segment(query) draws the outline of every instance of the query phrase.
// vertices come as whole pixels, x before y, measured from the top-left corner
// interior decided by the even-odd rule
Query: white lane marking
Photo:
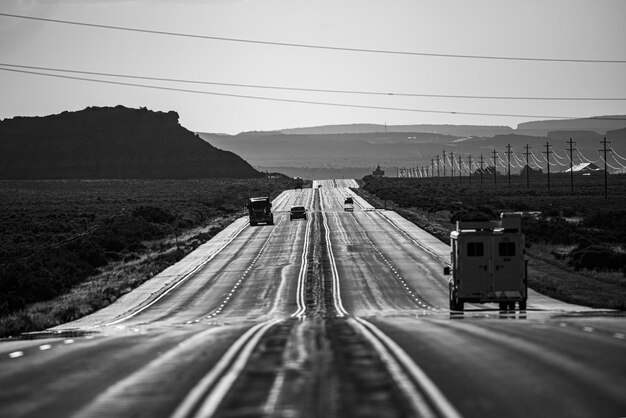
[[[66,339],[65,341],[64,339],[64,344],[71,344],[75,342],[73,339]]]
[[[357,326],[378,352],[393,378],[407,396],[418,416],[429,417],[461,418],[460,414],[434,383],[418,365],[410,358],[408,354],[378,328],[366,320],[359,318],[354,318]],[[428,401],[437,410],[433,411]],[[406,373],[408,373],[412,379],[407,378]],[[413,380],[418,387],[410,382]],[[420,392],[424,393],[428,399],[423,396]]]
[[[308,260],[307,255],[310,239],[310,233],[312,221],[312,216],[308,216],[305,232],[305,236],[301,258],[301,266],[298,277],[297,288],[297,301],[298,309],[291,315],[292,317],[301,318],[304,314],[306,310],[305,293],[305,282],[308,265]]]
[[[106,326],[114,325],[127,320],[135,316],[149,308],[182,284],[214,258],[250,225],[246,222],[240,228],[233,232],[232,236],[209,257],[199,264],[186,274],[173,285],[160,294],[160,295],[148,304],[121,318],[104,324]]]
[[[583,327],[583,329],[584,332],[589,332],[589,333],[594,331],[594,328],[592,327],[587,326]]]
[[[13,359],[14,358],[18,358],[23,356],[24,354],[24,352],[22,351],[17,351],[9,353],[9,357]]]
[[[230,291],[229,295],[233,294],[238,287],[252,269],[261,255],[265,250],[267,246],[270,241],[274,236],[276,231],[276,227],[283,221],[283,217],[281,216],[270,233],[253,260],[242,276],[239,279],[233,286]],[[221,312],[229,300],[230,300],[231,296],[225,296],[225,298],[216,310],[212,311],[208,314],[202,315],[208,319],[212,319],[216,315]]]
[[[45,351],[50,349],[53,347],[49,344],[43,344],[45,345],[40,345],[39,348],[40,351]]]
[[[621,386],[609,381],[604,374],[587,362],[568,356],[556,348],[548,348],[540,342],[532,342],[521,336],[511,335],[502,331],[489,329],[487,324],[479,325],[465,321],[446,321],[436,320],[437,324],[474,336],[485,342],[496,344],[505,349],[510,353],[518,353],[528,359],[532,358],[535,365],[549,364],[553,368],[559,368],[562,372],[573,373],[579,376],[584,376],[586,384],[595,386],[598,390],[603,391],[609,396],[622,399],[624,394]]]
[[[621,333],[617,332],[619,333],[614,333],[613,336],[618,339],[626,339],[626,334],[622,333]]]
[[[443,258],[438,254],[429,248],[425,245],[418,242],[395,222],[395,221],[391,219],[385,214],[379,211],[374,212],[379,215],[397,230],[399,231],[404,235],[412,242],[417,246],[433,256],[434,258],[438,260],[445,265],[450,265],[450,262],[446,259]]]
[[[327,220],[326,212],[322,211],[321,213],[325,230],[325,235],[327,247],[331,269],[333,288],[333,302],[338,313],[338,316],[342,317],[343,316],[348,315],[348,313],[343,306],[342,301],[340,295],[340,288],[339,277],[336,262],[335,260],[330,237],[330,229]],[[321,198],[320,203],[321,205]]]
[[[416,296],[403,278],[398,270],[396,270],[387,257],[383,253],[374,243],[363,226],[355,216],[355,222],[359,227],[366,238],[377,254],[381,257],[384,262],[392,271],[394,276],[400,281],[402,285],[409,294],[411,294],[418,303],[418,304],[426,306],[430,310],[435,310],[435,308],[426,304],[424,300],[423,304],[420,297]],[[373,222],[377,223],[373,216],[366,214],[365,216],[370,218]]]
[[[279,320],[274,320],[255,325],[246,332],[234,343],[213,368],[189,393],[173,414],[172,418],[186,418],[199,403],[203,401],[195,416],[200,417],[209,417],[213,414],[241,371],[248,360],[261,337],[266,333],[269,328],[279,322]],[[213,386],[209,394],[205,393]]]

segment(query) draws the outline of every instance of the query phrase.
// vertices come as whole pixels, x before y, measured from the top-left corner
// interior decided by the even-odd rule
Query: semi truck
[[[450,233],[451,247],[451,266],[444,267],[444,275],[451,275],[449,282],[450,311],[464,311],[464,303],[498,303],[501,310],[514,310],[517,302],[521,311],[527,308],[527,258],[525,257],[524,236],[521,230],[521,213],[502,213],[499,221],[457,221],[455,230]]]
[[[260,223],[264,223],[268,225],[274,225],[273,214],[271,210],[272,205],[269,197],[254,197],[249,199],[247,206],[249,213],[250,226],[255,226]]]

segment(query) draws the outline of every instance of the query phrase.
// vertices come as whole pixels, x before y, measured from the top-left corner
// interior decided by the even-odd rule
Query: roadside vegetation
[[[186,180],[6,181],[0,181],[0,228],[4,239],[0,242],[0,337],[40,330],[82,317],[111,303],[183,257],[216,234],[238,217],[243,216],[247,197],[269,194],[273,197],[292,186],[292,180],[281,175],[270,179],[239,180],[225,179]]]
[[[609,195],[605,200],[603,177],[576,177],[574,193],[570,190],[570,176],[553,175],[550,191],[545,185],[528,189],[524,180],[516,176],[510,187],[506,178],[499,178],[496,185],[486,181],[481,185],[476,178],[471,185],[466,176],[460,184],[458,177],[453,182],[449,177],[440,179],[384,178],[364,177],[361,189],[354,189],[376,207],[393,209],[444,242],[449,243],[449,234],[455,227],[455,222],[460,219],[488,220],[498,218],[502,211],[523,212],[523,230],[526,236],[527,254],[529,258],[529,286],[542,293],[564,301],[593,307],[626,310],[626,175],[611,175]]]

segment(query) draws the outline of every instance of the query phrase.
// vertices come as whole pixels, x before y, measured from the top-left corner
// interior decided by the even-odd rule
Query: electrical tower
[[[507,152],[506,150],[508,166],[507,170],[508,182],[509,188],[511,185],[511,155],[512,153],[510,144],[507,144]]]
[[[574,143],[571,137],[568,142],[569,142],[570,162],[570,175],[571,191],[572,195],[574,191],[573,183],[574,181],[573,162],[573,145],[575,142]]]
[[[529,151],[531,147],[527,144],[524,148],[525,148],[526,166],[526,177],[527,189],[529,189],[529,178],[530,170],[529,161],[529,157],[530,151]]]
[[[546,142],[546,150],[544,154],[546,155],[547,167],[547,175],[548,193],[550,193],[550,154],[552,154],[552,152],[550,148],[549,142]]]
[[[603,144],[603,150],[604,159],[603,157],[604,165],[604,195],[605,199],[608,199],[608,183],[607,152],[607,145],[611,145],[609,141],[608,143],[605,136],[602,142],[601,140],[601,144]]]

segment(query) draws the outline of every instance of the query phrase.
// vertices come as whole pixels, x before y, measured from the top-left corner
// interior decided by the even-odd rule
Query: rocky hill
[[[179,125],[177,112],[156,112],[145,109],[132,109],[118,106],[113,108],[90,107],[78,112],[64,112],[60,114],[42,117],[19,117],[0,121],[0,179],[91,179],[114,178],[161,178],[166,179],[209,178],[252,178],[262,176],[245,161],[234,153],[218,149]]]

